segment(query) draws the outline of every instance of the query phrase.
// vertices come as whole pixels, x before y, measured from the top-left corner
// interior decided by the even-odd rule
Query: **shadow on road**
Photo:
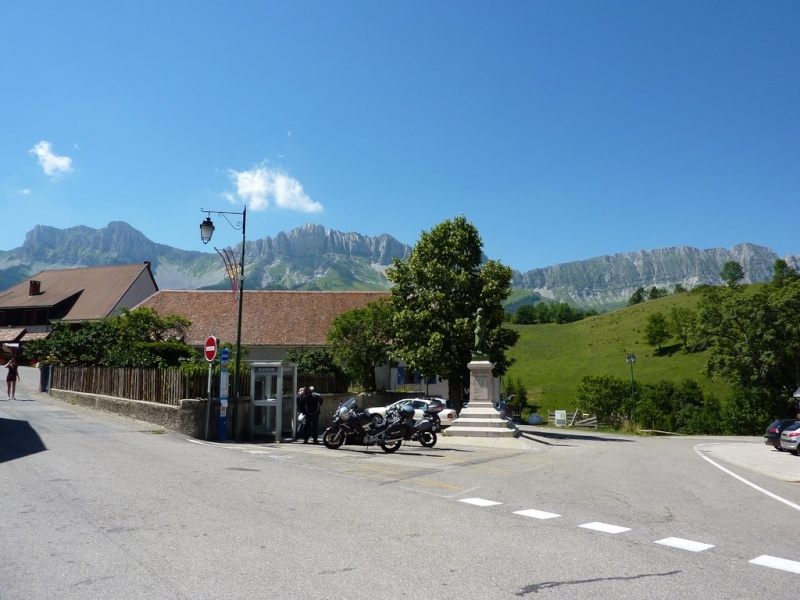
[[[6,462],[47,450],[40,437],[27,421],[0,418],[0,463]]]
[[[600,436],[588,433],[569,431],[544,431],[540,429],[532,430],[521,430],[521,438],[531,441],[551,446],[553,442],[558,442],[574,440],[587,441],[634,443],[634,439],[628,439],[624,438]]]

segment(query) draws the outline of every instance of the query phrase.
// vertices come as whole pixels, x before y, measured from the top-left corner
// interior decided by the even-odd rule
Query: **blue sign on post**
[[[218,441],[226,441],[227,425],[228,389],[228,380],[229,378],[228,367],[230,356],[230,350],[227,348],[222,348],[220,352],[220,409],[218,425]]]

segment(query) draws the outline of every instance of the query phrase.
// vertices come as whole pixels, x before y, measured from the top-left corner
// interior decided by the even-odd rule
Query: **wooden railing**
[[[178,369],[157,369],[62,366],[51,366],[50,388],[154,402],[177,406],[182,398],[207,397],[207,375],[189,375]],[[217,387],[211,393],[218,395],[218,382],[214,381]]]
[[[177,368],[160,369],[65,366],[51,365],[50,388],[95,394],[174,405],[178,405],[181,399],[190,398],[208,398],[208,373],[188,374]],[[336,378],[332,375],[298,375],[298,387],[312,385],[321,394],[336,392]],[[240,396],[250,396],[250,373],[248,368],[241,373],[239,379]],[[219,395],[219,376],[215,375],[212,379],[211,397],[216,399]],[[230,385],[233,385],[233,373],[230,373]]]

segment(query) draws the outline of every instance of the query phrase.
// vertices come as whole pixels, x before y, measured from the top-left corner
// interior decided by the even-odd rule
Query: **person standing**
[[[319,417],[323,401],[323,397],[314,391],[314,387],[310,386],[307,390],[303,398],[303,404],[306,416],[306,422],[304,428],[304,443],[308,443],[309,437],[313,437],[313,443],[318,445],[318,427]]]
[[[15,399],[16,382],[20,379],[16,358],[12,357],[8,362],[5,367],[8,371],[6,378],[7,386],[7,400]]]

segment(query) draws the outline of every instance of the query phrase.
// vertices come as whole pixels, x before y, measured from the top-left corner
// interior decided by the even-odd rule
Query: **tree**
[[[577,397],[579,408],[582,412],[595,414],[599,417],[605,418],[620,414],[627,413],[631,403],[631,384],[625,380],[612,376],[606,375],[602,376],[583,376],[577,390]],[[635,390],[636,397],[640,395],[639,391]]]
[[[669,294],[668,290],[659,288],[654,286],[648,291],[647,296],[648,300],[653,300],[664,297],[668,296]]]
[[[646,293],[643,287],[639,287],[631,296],[628,302],[628,306],[630,306],[644,302],[646,298]]]
[[[336,363],[331,353],[327,349],[308,351],[299,351],[295,349],[290,349],[285,355],[283,361],[289,363],[296,363],[298,367],[298,373],[306,375],[325,375],[332,374],[336,377],[337,388],[343,387],[345,390],[349,384],[349,378]]]
[[[375,368],[390,363],[390,352],[392,345],[391,323],[393,311],[388,298],[344,313],[335,318],[326,338],[331,345],[331,353],[336,363],[351,381],[359,382],[365,391],[374,391],[376,387]]]
[[[513,322],[517,324],[532,324],[536,323],[536,310],[533,305],[527,303],[526,305],[520,306],[514,315]]]
[[[508,377],[503,380],[502,394],[504,398],[511,398],[506,404],[513,409],[515,413],[522,417],[523,410],[529,407],[527,394],[527,390],[519,378]]]
[[[723,266],[720,272],[720,277],[726,282],[729,287],[734,287],[743,279],[745,275],[743,267],[738,263],[734,261],[727,261]]]
[[[800,275],[794,268],[790,267],[784,259],[776,259],[773,265],[773,272],[772,285],[779,287],[788,282],[795,280],[800,277]]]
[[[698,304],[698,328],[714,341],[706,368],[709,375],[726,381],[738,388],[747,389],[762,388],[768,391],[774,402],[791,395],[800,385],[800,279],[787,282],[780,287],[767,286],[752,294],[745,294],[741,287],[725,288],[708,288]]]
[[[648,344],[656,347],[660,350],[662,346],[670,337],[670,331],[667,318],[662,312],[656,312],[648,315],[645,330],[645,336]]]
[[[501,376],[511,364],[505,352],[515,344],[519,336],[517,332],[502,327],[504,312],[502,302],[510,295],[511,269],[496,261],[482,262],[482,241],[477,229],[462,216],[441,223],[428,232],[424,232],[406,260],[394,259],[393,264],[387,271],[387,277],[394,284],[390,293],[394,309],[393,326],[394,357],[406,362],[409,367],[427,376],[438,375],[448,380],[450,399],[460,411],[463,390],[469,383],[468,367],[474,343],[474,332],[477,309],[482,307],[486,328],[485,339],[490,361],[495,364],[494,375]]]
[[[146,307],[133,310],[124,309],[120,315],[74,325],[61,322],[55,324],[49,338],[32,342],[25,347],[26,356],[35,360],[83,365],[113,367],[159,367],[180,365],[180,358],[191,358],[197,354],[193,348],[184,343],[183,338],[190,321],[178,315],[161,316],[153,310]]]
[[[690,353],[695,352],[706,347],[708,341],[701,334],[697,324],[697,313],[691,309],[684,307],[673,307],[670,312],[669,325],[671,333],[680,340],[683,346],[684,352]]]
[[[673,294],[687,293],[687,290],[683,284],[680,283],[676,283],[673,289]]]

